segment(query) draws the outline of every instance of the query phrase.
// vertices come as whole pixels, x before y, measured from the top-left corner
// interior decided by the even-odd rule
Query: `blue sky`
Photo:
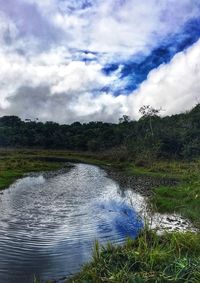
[[[154,107],[166,109],[162,115],[169,115],[188,110],[200,101],[200,0],[150,0],[146,1],[136,0],[42,0],[8,0],[0,0],[0,115],[19,115],[22,119],[29,118],[38,118],[42,121],[51,120],[61,123],[71,123],[75,121],[87,122],[91,120],[101,120],[115,123],[124,114],[128,115],[133,119],[139,119],[138,109],[143,105],[149,104]]]

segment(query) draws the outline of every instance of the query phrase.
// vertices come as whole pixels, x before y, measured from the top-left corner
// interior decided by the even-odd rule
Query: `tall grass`
[[[99,283],[103,282],[130,283],[142,283],[149,282],[156,283],[175,282],[200,283],[200,233],[166,233],[160,237],[156,233],[145,228],[142,234],[135,240],[127,239],[126,243],[122,246],[114,246],[110,244],[102,248],[97,241],[95,244],[93,258],[90,264],[85,265],[79,274],[66,282],[83,283],[90,282]],[[50,162],[40,160],[36,157],[54,157],[58,156],[66,159],[97,164],[109,164],[123,170],[124,174],[132,175],[136,174],[141,175],[146,175],[154,177],[174,177],[180,179],[181,183],[177,186],[156,188],[153,200],[155,210],[162,212],[178,212],[192,220],[197,227],[200,227],[199,221],[200,217],[200,179],[199,175],[200,167],[200,161],[190,162],[154,162],[145,163],[145,167],[140,161],[136,167],[133,162],[129,163],[120,160],[116,162],[106,156],[101,157],[88,154],[78,153],[73,153],[62,151],[16,151],[0,152],[0,190],[6,187],[17,178],[22,176],[25,172],[58,169],[62,167],[62,163]],[[36,278],[34,283],[38,282]]]
[[[127,239],[126,243],[122,246],[115,246],[110,244],[101,248],[96,242],[92,262],[84,266],[81,272],[76,276],[65,282],[78,283],[94,282],[99,283],[106,282],[127,283],[131,282],[138,283],[150,282],[154,283],[175,282],[180,283],[187,282],[200,283],[200,235],[192,233],[167,233],[161,236],[159,236],[154,232],[147,229],[143,231],[141,235],[135,240]]]

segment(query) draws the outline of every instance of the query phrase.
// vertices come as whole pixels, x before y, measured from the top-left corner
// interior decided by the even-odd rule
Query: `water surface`
[[[42,175],[35,177],[27,177],[19,180],[0,196],[0,283],[32,283],[34,275],[44,280],[49,279],[56,279],[66,275],[70,275],[80,270],[80,266],[90,259],[92,246],[96,238],[102,243],[109,241],[118,244],[122,244],[127,236],[135,237],[142,226],[142,224],[137,214],[130,204],[130,192],[125,192],[121,190],[116,182],[106,176],[105,171],[95,166],[83,164],[76,164],[69,172],[50,178],[45,179]]]

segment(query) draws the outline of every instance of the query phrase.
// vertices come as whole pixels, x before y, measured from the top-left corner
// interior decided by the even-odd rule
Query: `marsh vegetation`
[[[74,123],[70,125],[59,125],[55,123],[25,122],[14,116],[0,118],[0,144],[2,148],[0,152],[0,190],[4,189],[29,172],[51,171],[63,168],[67,162],[77,162],[100,165],[107,170],[114,170],[127,178],[132,176],[156,178],[160,179],[165,178],[176,180],[176,184],[168,184],[152,187],[149,201],[152,211],[162,213],[177,213],[190,220],[194,227],[199,231],[200,227],[200,141],[200,108],[199,104],[189,112],[169,117],[161,118],[156,115],[151,116],[151,128],[148,115],[143,117],[137,122],[124,117],[116,124],[93,122],[86,124]],[[200,259],[199,232],[180,233],[176,232],[170,233],[166,232],[161,237],[147,227],[136,240],[130,239],[122,246],[116,246],[109,244],[103,247],[96,243],[92,261],[83,267],[82,271],[76,276],[66,282],[116,282],[120,283],[131,282],[200,282]]]

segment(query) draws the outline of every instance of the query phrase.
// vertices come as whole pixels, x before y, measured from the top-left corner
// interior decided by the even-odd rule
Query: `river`
[[[75,164],[69,172],[57,175],[50,178],[45,178],[42,174],[37,176],[29,176],[17,181],[0,195],[0,283],[32,283],[34,276],[43,280],[60,278],[64,276],[69,276],[80,270],[80,266],[90,260],[93,246],[95,239],[98,239],[100,243],[104,244],[108,241],[117,244],[122,244],[127,236],[134,238],[139,232],[142,227],[142,222],[133,206],[132,199],[136,200],[137,195],[129,190],[121,190],[118,184],[107,176],[106,172],[100,168],[96,166],[84,164]]]

